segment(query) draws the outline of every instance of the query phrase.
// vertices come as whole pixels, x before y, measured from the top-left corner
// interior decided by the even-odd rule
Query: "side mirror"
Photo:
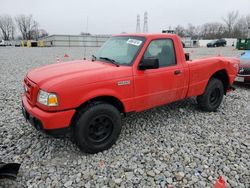
[[[186,61],[189,61],[190,59],[190,54],[189,53],[185,53],[185,57]]]
[[[140,63],[138,67],[139,70],[154,69],[160,68],[159,67],[159,60],[155,58],[146,58],[148,59],[143,59]]]

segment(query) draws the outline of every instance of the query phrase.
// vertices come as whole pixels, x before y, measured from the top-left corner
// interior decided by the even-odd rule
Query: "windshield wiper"
[[[102,59],[107,61],[117,66],[118,68],[120,66],[116,61],[107,57],[99,57],[99,59]]]

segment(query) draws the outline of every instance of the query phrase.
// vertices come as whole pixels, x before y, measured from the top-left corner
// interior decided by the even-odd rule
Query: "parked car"
[[[217,39],[219,40],[214,40],[208,43],[207,46],[208,47],[217,47],[224,46],[222,47],[226,46],[227,42],[225,39]]]
[[[249,83],[250,83],[250,50],[245,52],[241,55],[240,60],[240,66],[238,74],[235,80],[236,82]]]
[[[49,65],[29,71],[24,79],[24,92],[22,96],[22,109],[24,117],[37,129],[48,133],[64,134],[70,132],[79,148],[84,151],[90,153],[95,153],[110,148],[117,140],[121,131],[122,126],[121,115],[125,115],[130,112],[138,112],[158,106],[187,98],[197,96],[197,101],[200,108],[205,111],[215,111],[220,105],[225,94],[230,90],[238,71],[239,64],[239,60],[235,58],[216,57],[199,59],[190,61],[189,55],[184,53],[182,43],[179,37],[173,34],[131,34],[113,36],[100,48],[98,52],[94,55],[92,60],[80,60],[69,62]]]
[[[3,39],[0,43],[0,46],[5,47],[6,45],[4,40]]]

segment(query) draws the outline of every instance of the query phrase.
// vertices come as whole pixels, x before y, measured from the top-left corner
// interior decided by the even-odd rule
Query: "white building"
[[[98,47],[102,46],[103,43],[111,37],[111,35],[52,35],[39,39],[40,40],[44,41],[44,46],[49,47]]]
[[[198,40],[194,40],[190,37],[181,37],[181,39],[187,49],[188,48],[199,47],[199,41]]]

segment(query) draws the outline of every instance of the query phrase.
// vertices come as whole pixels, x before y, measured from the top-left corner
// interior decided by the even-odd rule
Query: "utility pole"
[[[141,32],[140,23],[140,15],[137,15],[137,20],[136,29],[136,33],[140,33]]]
[[[148,32],[148,14],[146,11],[144,14],[144,19],[143,32],[146,33]]]
[[[88,17],[87,15],[86,28],[86,33],[88,33],[88,25],[89,19],[88,21]]]

